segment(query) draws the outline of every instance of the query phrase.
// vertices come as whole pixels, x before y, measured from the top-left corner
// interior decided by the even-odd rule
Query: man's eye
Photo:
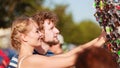
[[[53,27],[51,27],[51,30],[55,28]]]

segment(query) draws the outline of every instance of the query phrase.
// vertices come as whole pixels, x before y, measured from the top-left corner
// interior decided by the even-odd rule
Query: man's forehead
[[[51,20],[47,19],[43,21],[45,22],[43,23],[49,23],[47,24],[53,23]]]
[[[45,20],[44,23],[44,25],[49,25],[54,26],[54,23],[53,22],[49,20]]]
[[[50,22],[50,20],[46,19],[45,21],[44,19],[44,24],[49,24]]]

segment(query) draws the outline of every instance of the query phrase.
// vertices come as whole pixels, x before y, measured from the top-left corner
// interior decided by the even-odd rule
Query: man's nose
[[[55,32],[58,34],[61,32],[56,28],[55,27]]]

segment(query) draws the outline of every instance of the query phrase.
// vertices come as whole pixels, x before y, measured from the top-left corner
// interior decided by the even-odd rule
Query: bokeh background
[[[69,46],[69,44],[76,45],[76,46],[82,44],[91,40],[98,36],[99,36],[100,32],[101,32],[101,28],[97,22],[96,21],[94,16],[95,10],[94,5],[93,7],[94,0],[0,0],[0,48],[11,48],[10,45],[10,28],[13,20],[17,17],[23,15],[31,16],[33,14],[42,10],[48,10],[52,11],[58,15],[59,21],[56,26],[60,31],[60,32],[64,38],[64,40],[65,46]]]

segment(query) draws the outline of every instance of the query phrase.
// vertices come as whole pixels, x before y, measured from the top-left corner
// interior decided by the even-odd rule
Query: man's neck
[[[46,54],[50,47],[49,44],[48,44],[44,42],[42,42],[42,46],[41,47],[43,48],[44,52],[44,54]]]
[[[35,47],[35,52],[36,50],[35,54],[36,52],[43,55],[45,55],[46,54],[49,48],[49,45],[46,43],[42,42],[42,45],[38,47]]]

